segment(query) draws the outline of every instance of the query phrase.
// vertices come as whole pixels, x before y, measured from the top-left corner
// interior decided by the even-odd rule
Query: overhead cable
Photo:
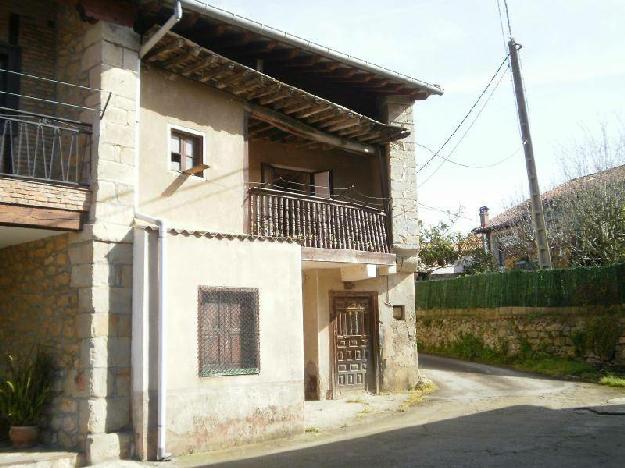
[[[458,132],[479,104],[497,78],[500,72],[509,59],[509,53],[502,61],[478,97],[455,128],[435,153],[422,165],[416,171],[417,174],[427,167],[435,158],[439,157],[440,153]]]

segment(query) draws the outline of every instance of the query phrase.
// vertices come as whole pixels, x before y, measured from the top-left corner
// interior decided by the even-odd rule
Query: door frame
[[[332,290],[329,294],[329,312],[330,350],[329,354],[330,360],[329,367],[330,371],[329,388],[329,392],[328,399],[336,399],[337,378],[335,357],[336,355],[336,320],[335,301],[337,298],[354,297],[365,297],[369,299],[371,306],[372,319],[370,320],[371,346],[371,363],[369,367],[374,374],[371,378],[374,387],[370,389],[375,395],[379,393],[380,384],[379,353],[379,326],[378,293],[375,291],[336,291]]]

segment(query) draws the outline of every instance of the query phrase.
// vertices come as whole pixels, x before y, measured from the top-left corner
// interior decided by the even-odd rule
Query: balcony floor
[[[302,247],[302,261],[304,269],[311,268],[334,268],[338,267],[342,264],[367,264],[387,266],[395,265],[396,259],[396,255],[391,253],[372,252],[344,249],[329,249],[306,247]]]

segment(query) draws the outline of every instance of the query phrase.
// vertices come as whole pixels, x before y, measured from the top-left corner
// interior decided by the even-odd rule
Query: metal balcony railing
[[[251,188],[249,192],[249,210],[251,234],[260,236],[293,238],[300,240],[305,247],[332,249],[347,249],[374,252],[390,252],[386,228],[386,214],[382,211],[352,203],[317,197],[284,192],[266,188]]]
[[[84,185],[89,185],[91,140],[91,130],[90,125],[29,113],[6,111],[0,114],[0,174],[36,179]]]

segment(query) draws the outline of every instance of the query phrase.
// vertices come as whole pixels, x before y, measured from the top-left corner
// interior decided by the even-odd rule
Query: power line
[[[495,162],[483,165],[471,165],[459,162],[448,158],[443,156],[439,156],[445,161],[461,167],[473,169],[482,169],[494,167],[505,162],[510,159],[521,151],[522,147],[518,147],[518,148],[508,156],[504,158]],[[434,150],[423,144],[417,143],[415,141],[415,145],[425,149],[431,153],[434,153]]]
[[[430,206],[422,203],[418,201],[418,205],[426,209],[443,213],[452,216],[465,219],[470,221],[474,221],[474,219],[470,218],[459,213],[453,213],[453,211],[442,208]]]
[[[465,115],[460,122],[439,148],[416,172],[417,174],[427,167],[431,161],[435,159],[460,129],[464,123],[469,117],[481,101],[483,97],[488,91],[500,72],[504,65],[508,60],[509,54],[504,58],[491,78],[476,100]]]
[[[67,106],[68,107],[80,109],[92,111],[98,111],[98,109],[79,105],[71,104],[53,100],[35,97],[33,96],[16,93],[5,91],[0,90],[0,93],[12,96],[19,97],[36,101],[41,102],[52,104]]]
[[[103,89],[91,87],[54,79],[18,71],[0,68],[0,72],[4,72],[12,74],[23,77],[34,79],[41,81],[72,87],[79,88],[84,90],[93,91],[103,92],[111,94],[116,94],[109,91]]]
[[[505,76],[504,72],[494,86],[473,120],[452,149],[447,155],[447,158],[452,155],[462,142],[477,121],[481,114],[492,97]],[[418,187],[422,187],[426,183],[440,170],[446,161],[444,158],[436,168]]]

